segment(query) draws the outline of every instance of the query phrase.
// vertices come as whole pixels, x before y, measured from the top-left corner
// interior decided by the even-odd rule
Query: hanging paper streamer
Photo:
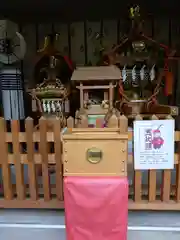
[[[126,67],[125,65],[122,71],[122,76],[123,82],[125,82],[127,78],[127,74]]]
[[[135,65],[132,70],[132,79],[134,83],[136,80],[136,65]]]
[[[155,66],[154,64],[150,72],[150,79],[152,82],[155,78]]]
[[[142,82],[145,78],[145,68],[146,66],[144,64],[140,71],[140,78]]]

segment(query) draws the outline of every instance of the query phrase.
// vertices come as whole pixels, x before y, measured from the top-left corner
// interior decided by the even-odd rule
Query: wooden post
[[[109,95],[109,107],[112,108],[113,106],[113,84],[114,83],[110,82]]]
[[[43,183],[44,199],[45,201],[49,201],[50,199],[50,180],[49,176],[48,161],[47,141],[47,120],[43,117],[41,117],[40,121],[39,119],[40,133],[40,152],[42,159],[42,179]]]
[[[36,171],[34,160],[34,149],[33,132],[33,119],[29,118],[27,118],[25,123],[26,127],[26,135],[27,149],[28,167],[28,173],[29,183],[30,193],[30,197],[33,201],[37,200],[38,196],[37,186]]]
[[[84,109],[82,108],[84,108],[84,102],[83,89],[83,85],[84,84],[80,83],[80,108]]]
[[[19,125],[19,121],[17,120],[12,120],[11,122],[12,136],[13,148],[14,156],[14,160],[16,175],[16,184],[17,196],[18,200],[24,200],[25,198],[25,190],[24,177],[23,164],[21,164],[21,155],[20,151],[19,136],[19,130],[20,132]]]
[[[89,96],[88,91],[85,91],[84,94],[84,100],[87,101],[89,100]]]
[[[116,115],[115,114],[114,112],[111,117],[109,119],[107,124],[108,128],[118,128],[118,119]]]
[[[135,202],[140,202],[142,199],[142,181],[141,183],[142,178],[142,174],[140,170],[135,170],[134,175],[134,198]],[[143,118],[139,115],[137,115],[135,119],[136,120],[143,120]]]
[[[161,196],[161,200],[167,202],[170,200],[171,186],[171,170],[167,169],[165,170],[163,170],[162,188],[161,190],[162,190]],[[167,119],[172,119],[172,115],[171,117],[170,115],[165,118]]]
[[[60,123],[60,119],[54,119],[54,124],[53,128],[54,132],[54,143],[55,153],[55,157],[56,179],[56,195],[58,199],[58,200],[62,201],[63,199],[63,179],[62,162],[62,158],[61,160],[62,154],[62,148],[60,135],[61,131]]]
[[[149,182],[148,180],[149,195],[149,201],[151,202],[156,200],[156,170],[148,170],[148,174]],[[158,117],[155,115],[153,115],[151,119],[154,120],[158,120]]]
[[[109,98],[108,93],[107,91],[104,91],[104,100],[108,100],[108,96]]]
[[[12,200],[13,196],[12,186],[11,175],[10,166],[8,162],[8,151],[6,141],[6,137],[5,120],[2,118],[0,118],[0,142],[1,156],[0,160],[2,164],[2,177],[4,192],[4,196],[6,200]]]

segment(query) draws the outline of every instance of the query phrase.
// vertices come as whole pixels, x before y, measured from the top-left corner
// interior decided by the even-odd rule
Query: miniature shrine
[[[145,35],[142,28],[143,22],[140,15],[140,10],[138,6],[130,9],[130,16],[132,21],[132,25],[128,35],[123,37],[120,44],[116,46],[110,51],[103,54],[103,61],[104,65],[116,65],[122,70],[122,77],[119,82],[119,101],[116,102],[116,108],[118,108],[120,112],[130,117],[132,117],[137,114],[142,114],[146,116],[154,114],[161,115],[166,115],[170,114],[174,116],[178,115],[178,108],[174,106],[163,105],[159,104],[157,98],[160,91],[164,88],[166,96],[171,95],[173,87],[173,75],[170,69],[170,57],[172,58],[176,52],[150,38]],[[160,56],[162,56],[162,60],[161,62]]]
[[[120,70],[115,66],[110,66],[92,67],[80,67],[75,70],[72,75],[71,81],[75,84],[76,88],[80,91],[80,107],[81,113],[84,108],[84,113],[88,116],[89,122],[89,126],[93,126],[94,124],[92,121],[98,118],[104,118],[110,108],[113,108],[114,102],[114,92],[121,75]]]
[[[32,99],[32,107],[33,111],[37,111],[47,118],[58,117],[62,118],[62,125],[64,125],[64,120],[65,116],[69,114],[70,110],[69,101],[68,97],[70,93],[70,79],[73,69],[72,63],[68,57],[62,56],[59,51],[56,50],[55,45],[59,34],[52,34],[46,37],[45,36],[44,48],[38,51],[39,54],[38,59],[35,65],[34,78],[37,83],[35,88],[31,91]]]

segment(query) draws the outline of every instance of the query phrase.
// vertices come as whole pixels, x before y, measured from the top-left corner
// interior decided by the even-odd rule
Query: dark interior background
[[[38,48],[42,48],[45,35],[55,30],[60,33],[59,50],[64,54],[70,56],[73,61],[80,65],[86,64],[94,58],[93,54],[94,44],[91,38],[87,36],[87,31],[90,27],[94,34],[96,31],[101,32],[103,28],[107,29],[109,33],[108,40],[110,44],[117,44],[124,33],[127,33],[128,27],[129,8],[134,4],[139,4],[141,10],[141,14],[144,20],[144,33],[160,42],[178,50],[180,54],[180,24],[179,3],[177,0],[165,1],[160,0],[154,1],[137,1],[113,0],[109,1],[95,0],[84,1],[80,0],[48,0],[44,1],[36,0],[0,0],[0,19],[7,18],[18,23],[19,29],[25,38],[27,45],[27,52],[25,58],[22,63],[25,82],[29,85],[34,84],[34,80],[32,75]],[[173,103],[180,106],[180,100],[178,96],[180,95],[180,61],[175,61],[174,66],[174,76],[175,78]],[[113,19],[112,25],[105,22]],[[80,51],[81,46],[84,46],[84,52]],[[76,32],[73,37],[72,30]]]
[[[48,0],[44,1],[32,0],[1,0],[0,5],[0,12],[1,16],[4,16],[18,20],[29,21],[36,21],[38,20],[49,21],[49,19],[67,20],[71,20],[90,19],[109,18],[126,17],[127,13],[126,9],[133,4],[139,4],[143,10],[145,15],[160,16],[170,16],[174,18],[179,18],[179,2],[174,0],[170,1],[164,1],[160,0],[156,1],[145,1],[141,0],[137,1],[114,0],[110,1],[106,0],[107,1],[97,0],[99,1],[92,0],[88,1],[80,0],[72,1],[74,0]]]

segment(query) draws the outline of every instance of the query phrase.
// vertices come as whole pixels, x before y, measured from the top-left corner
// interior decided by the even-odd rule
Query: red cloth
[[[128,205],[128,181],[126,177],[122,178],[118,177],[64,177],[64,196],[65,210],[66,228],[67,240],[127,240],[127,227]]]

